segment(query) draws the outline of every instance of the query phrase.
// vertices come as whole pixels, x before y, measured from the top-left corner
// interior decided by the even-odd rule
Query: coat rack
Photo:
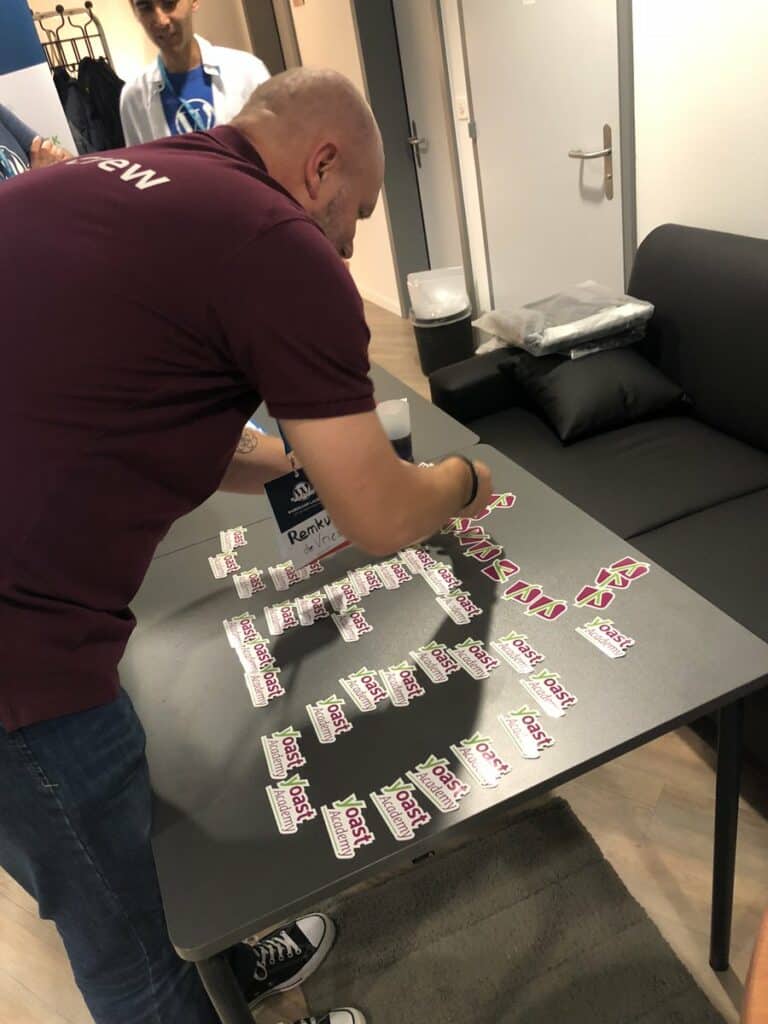
[[[72,73],[76,73],[82,60],[89,57],[93,59],[104,58],[112,68],[112,59],[101,22],[93,12],[93,3],[89,0],[85,0],[84,6],[66,9],[59,3],[53,11],[38,13],[33,12],[33,19],[37,26],[39,38],[51,70],[63,68]],[[87,15],[87,20],[72,20],[78,15]],[[58,19],[58,23],[53,23],[50,19]]]

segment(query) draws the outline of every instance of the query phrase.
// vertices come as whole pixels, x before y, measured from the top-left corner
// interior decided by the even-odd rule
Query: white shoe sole
[[[351,1008],[337,1008],[337,1011],[342,1010],[351,1015],[352,1020],[352,1024],[367,1024],[367,1021],[364,1015],[358,1010]]]
[[[276,986],[255,999],[248,1004],[251,1011],[273,996],[289,991],[302,985],[321,965],[335,943],[337,931],[334,921],[326,915],[322,914],[305,915],[305,916],[322,917],[325,926],[325,930],[322,940],[312,956],[301,971],[288,983]],[[354,1024],[366,1024],[365,1018],[359,1016],[354,1019]],[[358,1012],[353,1010],[353,1015]]]

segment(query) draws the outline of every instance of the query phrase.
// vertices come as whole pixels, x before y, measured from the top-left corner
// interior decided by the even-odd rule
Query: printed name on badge
[[[432,819],[431,814],[423,808],[413,794],[416,789],[415,785],[407,782],[401,777],[392,784],[370,794],[371,800],[396,840],[403,842],[412,840],[417,829],[429,823]]]
[[[470,676],[477,680],[487,679],[492,671],[500,667],[500,662],[486,651],[484,642],[469,638],[452,648],[452,652],[461,665]]]
[[[261,738],[269,773],[272,779],[279,781],[287,779],[289,775],[306,764],[306,760],[300,749],[299,742],[301,735],[300,731],[289,726],[282,730]]]
[[[518,679],[521,685],[548,716],[555,718],[563,717],[567,709],[578,703],[577,698],[560,684],[560,674],[543,670],[533,675]]]
[[[370,712],[375,710],[379,703],[386,701],[388,697],[387,691],[381,684],[378,677],[378,672],[364,668],[340,680],[340,684],[357,707],[362,712]]]
[[[460,780],[456,774],[450,769],[448,760],[431,755],[422,763],[416,765],[415,769],[406,773],[408,778],[437,809],[444,813],[454,811],[459,808],[461,800],[469,794],[471,787]]]
[[[226,553],[222,552],[214,556],[209,556],[208,561],[214,578],[221,580],[235,573],[240,572],[241,568],[234,553]]]
[[[272,509],[278,532],[278,546],[284,558],[291,561],[296,568],[301,568],[328,556],[348,546],[346,539],[341,535],[320,501],[314,487],[303,470],[298,469],[265,483],[265,492]]]
[[[438,684],[446,682],[450,675],[460,671],[461,666],[448,647],[436,641],[432,641],[426,645],[416,650],[409,652],[409,655],[423,672],[427,675],[431,682]]]
[[[527,759],[538,759],[542,751],[554,745],[554,740],[542,727],[538,713],[526,706],[497,716],[499,721],[518,747],[523,756]]]
[[[239,526],[226,530],[220,531],[220,545],[222,553],[231,553],[237,548],[247,545],[248,542],[246,538],[247,528],[243,526]]]
[[[320,810],[336,857],[345,860],[354,858],[359,849],[374,842],[376,836],[368,827],[363,812],[367,806],[365,800],[359,800],[354,793],[343,800],[335,801],[331,806],[323,805]]]
[[[414,699],[423,696],[426,692],[419,682],[415,675],[415,666],[405,661],[397,665],[392,666],[387,669],[380,670],[379,674],[383,685],[394,707],[407,707]]]
[[[306,792],[309,786],[308,781],[296,774],[274,786],[265,787],[268,798],[279,832],[284,835],[296,834],[300,825],[317,818],[317,811],[312,805]]]
[[[635,640],[616,629],[613,620],[596,617],[581,627],[575,628],[577,633],[596,647],[604,654],[613,659],[623,658],[635,644]]]
[[[320,744],[327,744],[334,743],[339,736],[352,730],[353,725],[348,719],[344,711],[345,700],[333,694],[328,698],[319,701],[315,704],[306,705],[306,709]]]
[[[504,758],[499,755],[491,738],[476,732],[469,738],[462,740],[460,744],[450,746],[451,751],[483,788],[496,788],[503,777],[511,772],[511,766]]]

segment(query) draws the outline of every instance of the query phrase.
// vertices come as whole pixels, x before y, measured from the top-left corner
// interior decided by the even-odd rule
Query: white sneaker
[[[320,1017],[314,1017],[304,1018],[298,1021],[294,1024],[367,1024],[366,1019],[362,1013],[358,1010],[350,1008],[335,1009]]]

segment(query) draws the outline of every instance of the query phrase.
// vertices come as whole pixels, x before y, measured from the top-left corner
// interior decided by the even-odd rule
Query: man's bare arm
[[[471,478],[467,465],[461,459],[450,459],[432,468],[422,468],[403,461],[397,457],[374,412],[319,420],[289,420],[282,423],[284,431],[338,529],[351,541],[374,555],[384,555],[431,535],[450,518],[460,513],[470,498]],[[480,485],[477,497],[465,514],[469,515],[487,505],[491,491],[490,471],[481,463],[475,463]]]
[[[289,471],[291,466],[281,439],[261,434],[247,427],[243,432],[231,462],[219,486],[219,490],[245,494],[254,494],[263,493],[265,483]]]

